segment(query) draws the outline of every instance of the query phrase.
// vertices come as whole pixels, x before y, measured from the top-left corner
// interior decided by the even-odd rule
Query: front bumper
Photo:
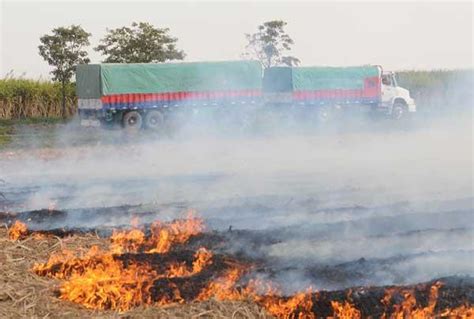
[[[416,105],[414,101],[412,100],[413,101],[408,101],[407,104],[408,108],[408,112],[412,113],[416,112]]]

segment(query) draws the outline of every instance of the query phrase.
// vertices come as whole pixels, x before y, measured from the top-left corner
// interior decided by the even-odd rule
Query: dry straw
[[[93,235],[76,235],[64,238],[54,237],[37,238],[30,236],[23,240],[15,241],[8,239],[6,227],[1,227],[0,232],[0,318],[237,318],[246,318],[250,319],[265,318],[271,318],[263,309],[256,304],[244,301],[228,302],[211,301],[203,302],[198,302],[182,305],[171,305],[163,308],[151,306],[137,308],[125,313],[119,313],[112,311],[93,311],[71,302],[60,300],[57,296],[59,281],[38,276],[30,270],[35,263],[46,262],[52,253],[65,249],[76,251],[96,245],[106,248],[109,240],[99,238]]]

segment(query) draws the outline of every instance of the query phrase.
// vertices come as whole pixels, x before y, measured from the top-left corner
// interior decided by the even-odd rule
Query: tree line
[[[104,57],[103,63],[156,63],[177,60],[183,60],[186,56],[185,52],[177,47],[178,38],[171,36],[169,28],[158,28],[147,22],[134,22],[130,25],[114,29],[107,29],[105,35],[94,49]],[[90,62],[86,49],[90,44],[89,38],[91,34],[78,25],[72,25],[54,28],[50,34],[43,35],[40,39],[39,53],[47,63],[53,67],[52,73],[53,79],[61,84],[63,117],[66,113],[66,90],[74,74],[76,65]],[[258,59],[265,68],[278,65],[294,66],[299,64],[299,59],[288,54],[294,42],[285,30],[286,22],[281,20],[272,20],[259,25],[256,32],[245,35],[247,43],[243,57],[250,59]]]

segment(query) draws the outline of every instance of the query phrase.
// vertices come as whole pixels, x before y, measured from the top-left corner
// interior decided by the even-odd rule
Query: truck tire
[[[392,118],[393,119],[398,121],[401,120],[407,116],[407,114],[406,105],[400,102],[395,102],[392,108],[391,116]]]
[[[140,130],[142,126],[142,121],[143,123],[142,117],[140,113],[136,111],[131,111],[124,114],[122,122],[122,126],[128,131],[133,132]]]
[[[164,127],[164,116],[161,111],[153,110],[148,112],[145,116],[145,128],[150,130],[157,131],[162,130]]]

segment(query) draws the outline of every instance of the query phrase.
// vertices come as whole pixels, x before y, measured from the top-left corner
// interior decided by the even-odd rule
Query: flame
[[[145,243],[145,235],[142,230],[137,229],[133,229],[129,231],[114,231],[110,239],[111,241],[111,249],[113,253],[117,254],[129,252],[137,252]]]
[[[168,252],[173,245],[185,243],[189,238],[200,233],[204,230],[204,224],[202,219],[192,217],[182,220],[177,220],[171,223],[162,223],[158,221],[153,223],[150,228],[151,232],[151,236],[148,239],[142,229],[134,228],[127,231],[114,231],[111,237],[112,246],[111,247],[112,251],[117,254],[129,252],[163,253]]]
[[[227,272],[222,276],[213,281],[201,292],[197,298],[197,300],[201,301],[208,300],[212,298],[219,300],[238,300],[245,299],[245,295],[236,288],[237,283],[244,273],[244,269],[236,268]]]
[[[308,291],[296,293],[296,294],[288,299],[283,298],[275,295],[266,296],[262,298],[257,298],[257,302],[261,304],[266,308],[269,313],[278,318],[293,319],[291,318],[310,319],[316,318],[316,316],[312,309],[313,305],[312,296],[312,290],[308,288]]]
[[[461,319],[474,318],[474,307],[470,307],[465,305],[461,305],[461,306],[451,309],[446,309],[444,310],[440,313],[440,317],[445,318],[457,318]]]
[[[53,278],[62,279],[68,278],[72,275],[79,275],[85,273],[88,268],[95,268],[97,264],[103,263],[102,257],[105,256],[98,246],[92,246],[86,254],[78,256],[74,252],[65,249],[56,253],[51,255],[49,259],[46,263],[35,263],[32,270],[39,275]]]
[[[187,249],[185,257],[179,257],[180,250],[175,248],[188,242],[191,237],[200,234],[204,229],[203,220],[191,216],[187,219],[174,221],[169,223],[155,222],[151,225],[149,230],[139,229],[137,221],[133,221],[133,227],[129,230],[113,231],[107,250],[94,245],[87,251],[75,251],[63,250],[50,256],[47,262],[34,265],[33,270],[36,274],[63,280],[59,290],[60,298],[74,302],[91,309],[111,309],[123,312],[141,305],[164,305],[213,299],[220,300],[251,300],[265,308],[268,313],[278,318],[316,318],[314,302],[320,297],[311,289],[285,298],[278,288],[270,281],[252,279],[248,280],[251,266],[228,258],[216,256],[208,249],[198,248],[192,256]],[[438,282],[431,286],[426,306],[421,306],[415,297],[415,290],[391,288],[386,290],[384,297],[379,301],[386,308],[382,318],[429,318],[440,316],[459,318],[474,317],[474,308],[469,305],[463,305],[453,309],[435,310],[442,283]],[[345,301],[330,301],[333,318],[362,318],[362,313],[354,306],[350,290]],[[10,228],[9,235],[18,238],[27,231],[25,225],[18,222]],[[207,278],[192,282],[197,284],[198,289],[187,283],[194,278]]]
[[[164,277],[174,278],[172,277],[182,277],[191,276],[200,272],[206,267],[212,263],[212,258],[213,254],[209,251],[204,248],[200,248],[194,256],[195,258],[191,269],[188,269],[185,264],[186,263],[171,264],[169,270]]]
[[[135,228],[128,231],[115,231],[110,238],[110,249],[104,250],[94,245],[88,252],[80,254],[68,250],[64,250],[52,255],[46,263],[33,265],[33,271],[39,275],[66,280],[60,288],[60,298],[78,303],[92,309],[115,309],[121,311],[125,311],[142,304],[152,304],[151,297],[149,290],[155,280],[161,278],[170,278],[191,276],[201,271],[212,263],[213,253],[203,248],[197,250],[191,267],[187,267],[184,263],[171,263],[163,273],[158,273],[145,263],[130,262],[126,265],[115,257],[120,254],[142,252],[149,254],[158,252],[163,253],[168,251],[173,245],[184,243],[192,236],[201,232],[203,228],[202,220],[194,218],[179,220],[169,223],[153,223],[151,229],[151,235],[148,239],[142,230]],[[162,299],[156,303],[163,304],[182,300],[176,288],[173,299]]]
[[[474,307],[462,305],[458,307],[450,309],[445,309],[439,312],[434,312],[437,304],[439,289],[444,285],[438,281],[431,286],[427,306],[423,307],[417,304],[414,290],[399,290],[395,288],[387,289],[384,297],[381,301],[387,308],[389,305],[391,300],[396,293],[400,293],[403,297],[404,300],[399,304],[395,304],[393,307],[393,311],[390,315],[385,312],[382,316],[382,318],[401,319],[409,318],[422,319],[426,319],[436,317],[463,318],[474,318]]]
[[[284,298],[271,282],[267,282],[260,280],[256,280],[250,281],[248,286],[238,289],[236,285],[237,283],[245,273],[247,269],[241,268],[234,268],[223,276],[211,282],[207,288],[202,291],[197,300],[207,300],[213,298],[220,300],[242,300],[247,299],[252,300],[263,306],[269,313],[278,318],[291,318],[312,319],[316,317],[312,310],[313,303],[312,300],[312,290],[311,288],[304,292],[300,292],[289,298]],[[261,294],[258,294],[261,290],[265,291]]]
[[[346,319],[356,319],[361,318],[361,314],[359,310],[358,310],[350,303],[346,301],[343,302],[345,303],[340,303],[336,301],[331,301],[331,305],[333,309],[335,318]]]
[[[169,251],[169,250],[173,244],[183,244],[192,236],[199,234],[204,230],[204,224],[202,219],[191,217],[183,220],[178,220],[168,225],[162,223],[158,221],[152,224],[151,229],[152,236],[151,237],[151,242],[146,246],[152,246],[145,252],[152,253],[163,253]]]
[[[204,248],[199,248],[195,255],[195,260],[193,263],[193,267],[192,274],[200,272],[206,267],[212,263],[212,256],[213,256],[212,252],[211,252]]]
[[[122,263],[113,259],[113,255],[104,255],[101,259],[101,263],[95,264],[85,269],[83,273],[73,273],[63,285],[60,289],[60,298],[82,304],[87,308],[96,309],[115,309],[121,311],[125,311],[144,303],[150,303],[151,299],[149,289],[152,284],[152,280],[157,276],[156,272],[146,265],[142,265],[132,264],[125,268]]]
[[[9,239],[14,240],[18,240],[23,238],[28,234],[28,230],[26,224],[23,223],[17,220],[16,220],[14,224],[9,228],[8,233]]]

